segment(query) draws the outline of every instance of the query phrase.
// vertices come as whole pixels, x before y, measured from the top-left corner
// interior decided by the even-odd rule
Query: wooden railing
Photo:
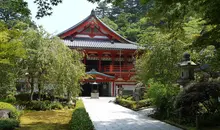
[[[109,66],[104,66],[103,68],[103,72],[107,72],[105,73],[112,72],[135,72],[134,67],[134,65],[121,65],[123,66],[117,65],[107,65]]]

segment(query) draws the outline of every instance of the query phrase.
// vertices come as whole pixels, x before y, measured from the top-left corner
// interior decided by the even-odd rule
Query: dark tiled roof
[[[134,44],[122,43],[116,43],[116,42],[112,44],[110,41],[90,40],[86,39],[80,40],[76,39],[78,40],[69,41],[71,40],[63,40],[64,44],[71,48],[85,48],[102,49],[111,49],[118,50],[122,49],[135,50],[140,48],[141,50],[141,47],[138,47],[138,46]]]

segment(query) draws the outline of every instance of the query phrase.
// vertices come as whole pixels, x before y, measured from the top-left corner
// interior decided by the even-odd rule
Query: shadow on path
[[[149,117],[146,117],[134,111],[129,109],[113,103],[109,103],[110,100],[112,100],[112,96],[111,98],[102,98],[95,100],[91,100],[87,98],[82,98],[87,111],[88,112],[93,123],[96,129],[97,130],[181,130],[178,128],[170,125],[161,121],[153,119]]]

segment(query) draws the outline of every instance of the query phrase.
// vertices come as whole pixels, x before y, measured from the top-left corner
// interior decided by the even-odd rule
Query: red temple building
[[[82,96],[90,96],[90,94],[94,85],[98,88],[97,90],[100,96],[116,96],[118,93],[118,88],[122,86],[125,92],[132,92],[135,86],[136,82],[132,78],[135,74],[134,63],[134,58],[137,53],[138,47],[135,43],[128,40],[120,35],[109,27],[98,18],[96,16],[93,10],[90,15],[79,23],[60,33],[58,35],[64,42],[68,47],[72,49],[76,49],[82,53],[84,58],[82,62],[85,64],[87,74],[91,74],[93,78],[87,79],[83,81],[82,86],[83,90],[82,92]]]

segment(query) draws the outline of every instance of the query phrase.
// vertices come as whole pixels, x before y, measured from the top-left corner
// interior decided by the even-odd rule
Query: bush
[[[188,119],[188,117],[193,117],[187,122],[195,122],[196,115],[198,115],[201,119],[202,124],[207,124],[207,125],[211,124],[215,124],[220,118],[220,104],[218,101],[218,97],[220,97],[220,83],[218,82],[202,82],[198,83],[191,83],[190,85],[186,86],[186,88],[177,95],[175,102],[175,104],[174,104],[179,113],[181,113],[183,119]],[[219,124],[220,126],[220,123],[218,123]]]
[[[220,121],[220,113],[211,114],[207,113],[205,114],[204,114],[200,116],[199,117],[199,126],[207,127],[214,126],[219,126],[220,124],[219,119]]]
[[[19,127],[19,121],[18,121],[14,119],[0,119],[0,130],[14,130],[15,127]]]
[[[43,110],[50,110],[51,109],[51,105],[50,101],[30,101],[32,102],[27,102],[26,107],[26,109],[33,110],[38,110],[36,111]]]
[[[19,118],[20,114],[20,112],[12,105],[8,103],[2,102],[0,102],[0,109],[10,110],[11,112],[10,113],[10,117],[17,120]]]
[[[1,97],[0,102],[4,102],[14,104],[16,102],[16,98],[12,95],[8,95],[8,96],[5,97],[7,98],[2,98]]]
[[[39,111],[41,110],[45,111],[43,110],[59,109],[63,109],[63,105],[61,103],[57,102],[52,102],[47,100],[45,101],[29,101],[17,102],[20,106],[24,106],[25,109],[30,110],[35,110]]]
[[[173,112],[174,108],[173,105],[173,101],[174,103],[175,98],[179,91],[180,90],[178,86],[171,85],[165,84],[163,84],[159,82],[154,82],[153,80],[149,80],[148,83],[150,84],[150,88],[148,88],[147,94],[150,99],[151,97],[153,105],[155,105],[159,114],[161,118],[166,118],[169,114],[167,113]]]
[[[51,109],[63,109],[63,107],[61,103],[57,102],[53,102],[52,104],[51,102]]]
[[[140,108],[150,106],[152,103],[151,99],[145,99],[143,100],[139,100],[141,101],[137,102],[137,107]]]
[[[54,101],[55,99],[59,101],[60,102],[67,102],[67,98],[65,98],[60,96],[56,96],[44,94],[41,94],[41,99],[44,100]],[[30,101],[30,94],[28,93],[21,93],[15,96],[18,101]],[[38,100],[38,93],[34,93],[33,96],[33,100]]]
[[[29,101],[30,99],[30,94],[28,93],[21,93],[17,95],[15,95],[16,100],[19,101]]]
[[[133,97],[131,96],[126,99],[132,101],[133,99]]]
[[[121,98],[116,98],[116,103],[123,106],[133,110],[138,110],[143,107],[147,107],[151,105],[151,100],[149,99],[141,100],[138,102],[130,100],[126,100],[130,98],[125,99]]]
[[[135,101],[128,100],[121,98],[116,98],[116,103],[128,108],[132,109],[136,108],[135,103]]]
[[[72,118],[70,122],[70,130],[93,130],[94,128],[94,127],[90,118],[84,107],[84,106],[81,100],[79,100],[76,105],[76,109],[74,111],[72,115]]]
[[[75,107],[75,105],[73,104],[65,104],[65,106],[69,109],[74,109]]]
[[[16,102],[16,98],[12,95],[8,95],[5,100],[5,102],[10,103],[15,103]]]
[[[123,95],[122,98],[124,99],[126,99],[132,96],[129,95]]]

